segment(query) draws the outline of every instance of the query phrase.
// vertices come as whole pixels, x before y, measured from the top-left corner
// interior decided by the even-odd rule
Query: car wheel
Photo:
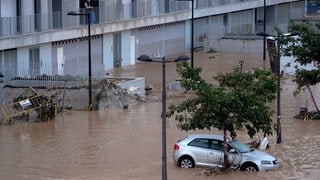
[[[242,169],[241,167],[242,170],[251,172],[258,171],[258,169],[256,165],[251,163],[250,163],[243,165]]]
[[[184,157],[181,157],[179,162],[180,162],[179,164],[181,168],[193,168],[195,165],[194,161],[191,157],[187,156],[182,156]]]

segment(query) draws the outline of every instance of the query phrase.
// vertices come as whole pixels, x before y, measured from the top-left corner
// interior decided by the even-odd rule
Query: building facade
[[[156,58],[161,56],[182,53],[188,53],[191,46],[191,22],[194,22],[193,38],[195,47],[201,46],[219,51],[234,51],[243,46],[243,40],[260,39],[254,33],[265,30],[272,34],[276,25],[284,32],[288,32],[288,25],[290,20],[301,20],[318,16],[319,5],[317,1],[300,0],[194,0],[186,1],[164,0],[91,0],[93,8],[90,12],[95,19],[90,19],[92,59],[92,78],[99,78],[104,77],[107,70],[123,66],[134,65],[139,55],[146,54]],[[15,78],[31,78],[43,75],[56,76],[88,77],[88,21],[85,16],[70,16],[66,14],[71,11],[79,13],[88,13],[83,4],[83,0],[0,0],[0,71],[4,76],[4,83],[8,83]],[[190,19],[193,10],[194,18]],[[255,50],[251,46],[247,50]]]

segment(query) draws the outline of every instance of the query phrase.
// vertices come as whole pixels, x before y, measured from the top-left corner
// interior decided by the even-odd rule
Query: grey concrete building
[[[92,57],[92,76],[98,78],[104,76],[106,71],[118,67],[133,65],[137,62],[136,58],[141,54],[145,54],[155,57],[180,53],[188,53],[191,46],[191,22],[194,21],[194,29],[193,33],[194,47],[202,46],[207,49],[211,48],[219,52],[238,51],[245,46],[245,51],[262,51],[261,39],[254,34],[265,29],[269,34],[274,32],[274,26],[278,26],[284,32],[288,32],[289,20],[302,20],[312,17],[317,16],[319,4],[315,1],[303,0],[192,0],[188,1],[166,0],[93,0],[93,10],[95,18],[91,25]],[[33,77],[41,75],[88,76],[88,32],[86,16],[67,16],[68,12],[86,13],[82,0],[0,0],[0,72],[4,75],[5,83],[16,77]],[[261,49],[249,44],[256,39]],[[193,10],[194,18],[190,19]],[[192,2],[194,2],[194,7],[192,10]]]

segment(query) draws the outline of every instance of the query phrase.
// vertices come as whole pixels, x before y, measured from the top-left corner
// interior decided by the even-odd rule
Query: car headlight
[[[271,161],[263,160],[262,159],[261,164],[265,164],[270,165],[273,163]]]

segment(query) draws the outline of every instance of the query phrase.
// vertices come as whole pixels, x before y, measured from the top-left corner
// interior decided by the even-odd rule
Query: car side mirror
[[[232,153],[236,153],[236,150],[234,149],[230,149],[229,152]]]

